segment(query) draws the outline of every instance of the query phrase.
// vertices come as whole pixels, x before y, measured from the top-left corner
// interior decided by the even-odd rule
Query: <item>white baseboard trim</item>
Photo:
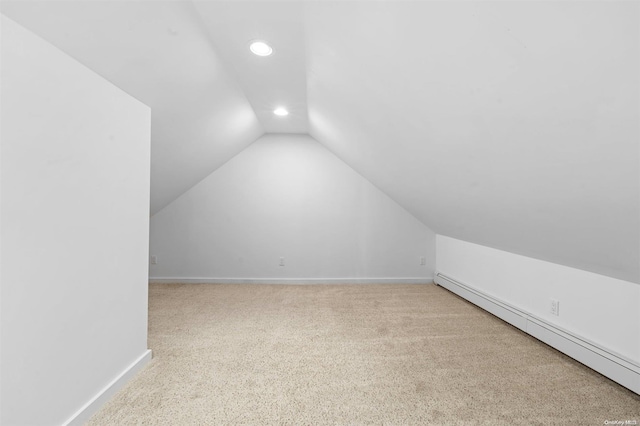
[[[640,394],[640,365],[634,361],[629,359],[583,337],[563,329],[544,320],[459,281],[437,272],[435,276],[435,283],[447,289],[545,343],[636,393]]]
[[[152,359],[152,350],[146,350],[142,355],[107,385],[63,424],[65,426],[82,426],[94,414],[119,390],[140,370]]]
[[[288,284],[292,285],[307,284],[433,284],[433,277],[425,277],[395,278],[391,277],[379,278],[234,278],[186,277],[150,277],[149,282],[154,284],[169,283],[202,284]]]

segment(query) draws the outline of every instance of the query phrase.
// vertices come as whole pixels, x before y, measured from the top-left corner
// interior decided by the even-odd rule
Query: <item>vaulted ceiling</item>
[[[152,213],[159,210],[266,132],[308,133],[439,234],[640,283],[640,85],[639,4],[635,2],[540,2],[256,1],[110,1],[2,2],[2,12],[46,39],[152,108]],[[256,38],[270,41],[275,53],[267,58],[250,54],[248,43]],[[279,118],[271,113],[276,106],[287,106],[291,115]]]

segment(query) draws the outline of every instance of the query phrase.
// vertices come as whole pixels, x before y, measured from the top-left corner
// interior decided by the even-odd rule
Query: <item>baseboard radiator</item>
[[[640,365],[629,359],[582,337],[561,328],[483,292],[436,271],[434,280],[436,284],[454,293],[545,343],[640,395]]]

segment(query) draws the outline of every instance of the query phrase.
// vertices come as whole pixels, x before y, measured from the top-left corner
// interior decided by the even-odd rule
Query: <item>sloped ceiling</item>
[[[437,233],[631,281],[640,282],[639,65],[639,3],[612,2],[378,2],[370,4],[347,2],[328,7],[319,3],[307,8],[307,61],[310,134],[399,202]]]
[[[457,2],[419,1],[291,2],[199,1],[192,2],[98,2],[24,3],[2,8],[5,14],[49,40],[152,107],[153,212],[211,172],[265,131],[309,133],[439,234],[640,283],[639,10],[638,2]],[[271,41],[275,54],[264,59],[251,56],[246,46],[253,38]],[[286,119],[273,117],[271,110],[282,103],[292,111]]]
[[[267,133],[308,133],[305,40],[304,3],[291,1],[279,2],[264,1],[260,2],[198,1],[193,2],[202,19],[203,26],[210,35],[220,56],[227,63],[242,86],[255,112]],[[251,40],[267,40],[274,48],[274,53],[269,57],[259,57],[250,53],[248,47]],[[289,112],[287,117],[275,116],[272,111],[280,106],[286,107]]]

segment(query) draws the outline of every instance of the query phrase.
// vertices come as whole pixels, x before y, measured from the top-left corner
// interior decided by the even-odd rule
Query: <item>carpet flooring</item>
[[[436,285],[232,285],[158,284],[150,286],[149,343],[155,358],[90,420],[88,425],[356,425],[479,425],[604,425],[606,421],[636,421],[640,426],[640,396],[626,389]]]

